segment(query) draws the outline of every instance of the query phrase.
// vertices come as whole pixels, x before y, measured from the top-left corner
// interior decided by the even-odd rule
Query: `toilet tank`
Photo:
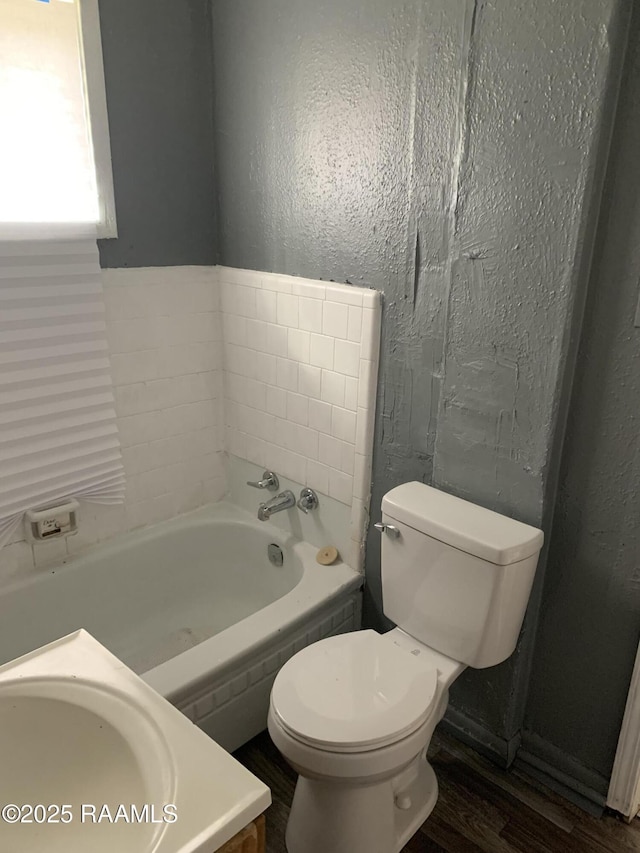
[[[383,611],[396,625],[422,643],[449,657],[475,668],[491,667],[508,658],[515,648],[524,616],[543,540],[542,531],[420,483],[412,482],[393,488],[382,499],[382,523],[398,530],[399,535],[392,529],[383,532],[381,558]]]

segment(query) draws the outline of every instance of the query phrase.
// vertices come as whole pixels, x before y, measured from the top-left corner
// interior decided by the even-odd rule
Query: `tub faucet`
[[[268,521],[272,514],[288,509],[296,505],[296,500],[292,490],[286,490],[270,499],[266,502],[260,504],[258,510],[258,519],[261,521]]]

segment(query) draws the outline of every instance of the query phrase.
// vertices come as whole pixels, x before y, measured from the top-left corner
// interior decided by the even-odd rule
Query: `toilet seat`
[[[272,689],[271,710],[277,722],[290,736],[310,746],[335,752],[361,752],[380,748],[401,740],[416,731],[430,716],[437,695],[438,671],[428,661],[415,657],[373,630],[366,630],[324,639],[305,648],[288,661],[279,672]]]

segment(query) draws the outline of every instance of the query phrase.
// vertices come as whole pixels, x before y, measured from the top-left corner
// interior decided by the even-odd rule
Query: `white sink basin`
[[[270,790],[83,630],[0,667],[0,853],[212,853],[270,805]]]
[[[131,806],[154,805],[157,813],[162,815],[162,806],[173,801],[174,766],[168,746],[153,720],[126,696],[111,688],[77,679],[23,678],[0,683],[0,805],[13,804],[22,809],[23,820],[10,824],[11,812],[0,823],[0,849],[5,853],[72,853],[89,850],[99,853],[127,852],[148,853],[154,849],[167,824],[150,822],[128,823],[123,817],[112,823],[120,804]],[[29,813],[22,808],[25,804],[54,807]],[[70,808],[59,811],[56,807],[64,805]]]

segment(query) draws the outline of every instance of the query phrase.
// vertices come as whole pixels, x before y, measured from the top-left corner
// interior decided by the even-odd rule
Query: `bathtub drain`
[[[268,545],[267,553],[268,552],[268,560],[274,565],[280,568],[283,564],[284,559],[282,550],[276,543],[272,543]]]

